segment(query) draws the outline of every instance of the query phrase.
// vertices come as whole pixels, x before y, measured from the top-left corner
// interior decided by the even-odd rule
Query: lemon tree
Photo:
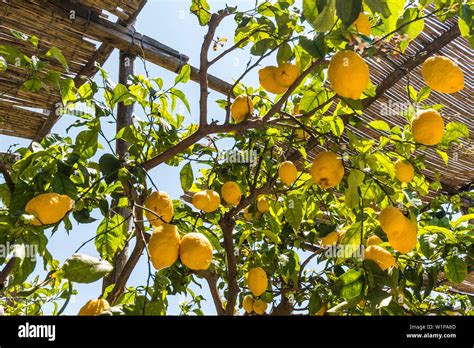
[[[185,65],[172,85],[167,86],[159,76],[130,75],[130,85],[113,84],[104,68],[98,68],[102,84],[90,80],[79,86],[47,65],[52,58],[62,61],[60,52],[33,58],[5,44],[0,45],[1,70],[10,69],[19,57],[23,69],[29,69],[37,82],[25,81],[23,89],[32,93],[39,88],[60,88],[64,113],[72,112],[77,104],[88,103],[93,111],[80,113],[70,126],[78,131],[76,138],[53,133],[28,148],[15,148],[2,160],[5,183],[0,185],[0,242],[15,245],[14,252],[0,259],[3,268],[0,289],[0,305],[7,314],[42,314],[45,303],[55,303],[54,315],[63,313],[78,283],[91,283],[112,274],[115,281],[81,308],[80,315],[166,315],[169,295],[186,294],[193,299],[181,307],[182,314],[201,313],[202,295],[196,294],[192,283],[208,286],[217,314],[399,315],[472,314],[472,297],[452,291],[450,285],[462,283],[472,270],[473,220],[472,191],[444,194],[439,172],[426,176],[426,152],[436,153],[449,162],[448,150],[463,138],[469,139],[469,128],[443,114],[443,105],[427,104],[429,92],[454,93],[464,88],[465,72],[449,56],[427,58],[418,77],[427,84],[420,92],[408,85],[408,109],[394,116],[403,119],[403,126],[395,126],[389,117],[368,122],[364,116],[366,100],[378,97],[369,62],[401,55],[422,30],[425,18],[458,21],[461,34],[472,43],[472,5],[457,0],[408,2],[355,0],[311,1],[258,1],[253,8],[230,7],[212,10],[206,0],[192,0],[190,9],[207,32],[201,52],[199,105],[191,105],[181,87],[191,79],[191,66]],[[61,264],[48,247],[48,235],[72,230],[72,219],[81,224],[94,223],[93,212],[102,216],[93,240],[98,255],[75,254]],[[234,50],[247,50],[251,59],[223,99],[209,101],[206,75],[213,64],[232,56]],[[107,139],[105,125],[114,122],[118,104],[133,105],[142,116]],[[172,197],[167,193],[166,178],[155,179],[152,170],[160,166],[175,167],[184,196]],[[220,156],[229,142],[233,150],[258,154],[254,163],[235,163]],[[138,287],[126,286],[130,275],[143,257],[148,259],[148,279]],[[47,274],[44,280],[34,276],[38,266],[24,256],[26,245],[35,245]],[[235,22],[234,37],[225,45],[214,36],[224,18]],[[114,139],[127,142],[127,156],[117,156],[109,145]],[[177,109],[178,103],[188,110],[199,109],[199,123],[193,123]],[[126,264],[119,267],[113,259],[132,244]],[[220,106],[219,120],[211,120],[207,111],[211,102]],[[426,101],[415,109],[411,101]],[[247,83],[249,75],[259,83]],[[436,194],[427,200],[430,190]]]

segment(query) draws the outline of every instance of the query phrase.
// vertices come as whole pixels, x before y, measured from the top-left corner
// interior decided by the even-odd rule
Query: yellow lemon
[[[435,145],[439,143],[443,137],[444,133],[444,122],[440,114],[436,110],[432,109],[427,109],[423,110],[420,110],[416,113],[411,122],[411,128],[413,136],[417,142],[426,145]]]
[[[231,115],[235,123],[239,123],[243,121],[248,116],[252,114],[254,110],[254,106],[251,98],[250,97],[241,95],[237,97],[231,106]]]
[[[104,311],[109,309],[110,305],[106,299],[92,299],[87,302],[80,310],[78,315],[81,316],[95,316],[100,314]]]
[[[44,193],[37,196],[28,201],[24,211],[35,216],[32,222],[33,225],[38,226],[54,224],[62,220],[67,213],[72,209],[74,202],[71,198],[66,195],[62,195],[55,193]]]
[[[270,207],[267,197],[263,196],[259,196],[257,200],[257,209],[261,214],[266,213],[269,211]]]
[[[278,170],[279,179],[289,187],[292,183],[296,181],[298,172],[296,166],[290,161],[286,161],[282,163],[281,163]]]
[[[336,153],[329,151],[319,153],[314,159],[311,168],[311,175],[314,182],[324,189],[334,187],[338,185],[341,181],[344,175],[344,167],[342,161],[338,157]]]
[[[360,99],[362,92],[369,86],[369,70],[368,66],[362,58],[357,53],[346,50],[338,52],[331,58],[328,70],[328,78],[334,91],[340,96],[353,99]]]
[[[220,198],[219,194],[215,191],[211,190],[207,189],[209,190],[205,190],[206,193],[209,198],[209,202],[208,206],[203,209],[206,213],[213,212],[219,208],[220,204]]]
[[[446,57],[439,56],[435,56],[427,59],[422,66],[422,76],[428,86],[434,90],[443,93],[454,93],[464,89],[464,76],[463,72],[456,62]]]
[[[289,63],[283,63],[282,65],[278,66],[278,67],[275,71],[275,77],[276,81],[279,85],[287,88],[291,86],[298,78],[300,74],[300,70],[299,69],[296,65]]]
[[[395,232],[387,234],[388,240],[390,244],[393,248],[401,253],[405,254],[411,251],[416,247],[417,241],[417,229],[416,225],[409,220],[405,218],[405,221],[401,225],[400,229]]]
[[[255,297],[259,296],[263,294],[266,290],[268,286],[268,280],[266,272],[260,267],[256,267],[249,270],[247,277],[247,282],[250,290]]]
[[[354,25],[357,31],[358,32],[366,36],[370,36],[371,34],[371,25],[369,19],[369,18],[365,13],[361,12],[358,17],[354,23]]]
[[[383,243],[383,240],[379,237],[376,235],[371,235],[367,240],[367,245],[377,245]]]
[[[402,182],[408,183],[409,182],[414,178],[414,173],[415,175],[414,169],[412,165],[409,161],[405,160],[400,160],[399,158],[395,164],[395,175],[398,180]]]
[[[148,248],[152,265],[158,270],[172,266],[177,259],[178,259],[180,242],[180,236],[176,225],[164,224],[155,229],[151,236],[148,244]]]
[[[242,302],[242,305],[244,309],[247,313],[252,313],[253,311],[254,300],[253,299],[250,295],[246,295],[248,296],[245,296]]]
[[[267,91],[271,93],[277,94],[281,94],[285,92],[287,88],[279,84],[276,79],[276,75],[277,67],[273,66],[269,66],[259,70],[259,81],[261,86]]]
[[[179,255],[182,263],[187,267],[192,270],[204,270],[208,269],[211,263],[212,259],[212,255],[213,249],[211,244],[207,238],[203,235],[199,233],[192,232],[185,235],[181,240],[179,250]]]
[[[335,231],[334,231],[332,232],[331,232],[327,235],[321,239],[321,245],[324,246],[331,246],[336,245],[339,239],[339,233]]]
[[[402,253],[407,253],[415,248],[417,241],[417,227],[412,221],[405,217],[399,209],[395,207],[389,206],[382,210],[379,216],[379,222],[384,232],[385,232],[392,247]]]
[[[395,259],[391,253],[382,247],[377,245],[369,245],[364,251],[364,259],[369,260],[376,262],[379,267],[384,271],[390,267],[395,265]]]
[[[260,315],[265,313],[266,310],[268,305],[267,304],[267,303],[260,299],[259,299],[255,301],[253,305],[253,309],[255,312],[255,313]]]
[[[210,202],[210,198],[207,193],[206,191],[201,191],[194,194],[192,199],[192,203],[195,208],[199,210],[203,210],[208,207]]]
[[[238,205],[240,201],[242,194],[240,187],[236,182],[232,181],[228,181],[222,186],[221,191],[222,196],[225,202],[226,202],[231,205]]]
[[[152,193],[145,202],[145,207],[152,211],[145,210],[145,216],[153,226],[157,227],[161,225],[165,222],[167,223],[170,222],[173,216],[174,212],[173,204],[171,199],[167,193],[162,191],[160,192],[157,191]]]

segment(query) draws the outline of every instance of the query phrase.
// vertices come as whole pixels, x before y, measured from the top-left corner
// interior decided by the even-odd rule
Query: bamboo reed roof
[[[407,104],[407,78],[417,91],[425,85],[421,78],[420,65],[427,56],[434,54],[445,55],[458,61],[465,74],[465,87],[463,91],[453,94],[443,94],[432,91],[429,98],[423,103],[446,105],[441,111],[446,122],[458,121],[467,125],[470,131],[470,141],[462,140],[461,145],[450,151],[448,167],[433,149],[427,150],[427,175],[434,179],[436,170],[440,172],[444,192],[454,193],[467,187],[473,182],[474,172],[472,164],[474,160],[474,121],[471,114],[473,109],[472,92],[473,83],[472,70],[473,52],[466,40],[460,36],[456,21],[452,20],[442,23],[433,17],[425,20],[424,32],[408,46],[405,55],[390,56],[390,60],[383,58],[369,59],[372,83],[378,85],[377,96],[365,101],[366,106],[362,118],[367,121],[383,118],[391,126],[407,124],[402,116],[381,116],[384,105],[398,102]],[[68,77],[74,78],[76,85],[80,85],[85,77],[92,77],[96,73],[95,62],[104,63],[114,48],[126,48],[130,29],[117,30],[112,24],[111,15],[117,17],[117,23],[124,27],[132,23],[145,4],[146,0],[8,0],[0,2],[0,42],[15,46],[29,54],[34,54],[32,46],[12,38],[10,28],[40,39],[39,54],[43,54],[53,46],[60,48],[69,64]],[[39,140],[50,131],[57,119],[54,113],[54,107],[61,99],[58,91],[41,89],[38,93],[27,92],[19,88],[27,78],[25,70],[10,66],[6,72],[0,74],[0,133],[35,140]],[[181,54],[143,35],[140,39],[152,48],[167,49],[168,56],[159,56],[147,55],[147,59],[173,70],[178,60],[181,65]],[[66,15],[68,6],[77,6],[88,11],[85,20],[72,22]],[[357,128],[347,126],[356,134],[379,138],[380,132],[363,127]],[[94,28],[87,27],[92,14],[99,18],[93,20]],[[56,61],[51,61],[51,66],[61,72],[62,68]],[[66,6],[66,12],[58,13],[55,8]],[[109,31],[115,36],[109,40],[103,35]],[[310,160],[319,150],[314,148],[309,154]],[[173,63],[167,64],[162,57],[174,59]],[[133,32],[131,42],[137,41]],[[221,92],[225,83],[220,83]]]
[[[85,82],[85,78],[92,76],[96,73],[95,62],[103,64],[114,48],[91,40],[68,24],[69,18],[60,19],[46,4],[59,1],[25,0],[9,0],[0,2],[0,43],[16,47],[28,55],[44,55],[52,46],[57,47],[61,50],[69,65],[69,72],[62,76],[73,78],[77,86]],[[48,132],[42,131],[48,120],[48,114],[54,109],[54,105],[61,101],[61,97],[57,89],[41,90],[35,93],[26,91],[20,87],[28,78],[26,70],[10,65],[8,70],[0,74],[0,134],[38,140],[38,133],[42,133],[40,139]],[[107,19],[116,16],[120,24],[125,25],[132,23],[146,2],[145,0],[77,0],[76,3],[102,18]],[[30,36],[36,36],[39,40],[38,53],[30,43],[14,39],[10,31],[12,29]],[[50,60],[50,68],[61,72],[65,71],[58,62]]]

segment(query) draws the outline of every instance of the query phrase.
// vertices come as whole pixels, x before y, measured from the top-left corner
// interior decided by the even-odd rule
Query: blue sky
[[[196,17],[189,12],[190,0],[149,0],[136,22],[136,30],[178,50],[190,58],[190,65],[199,66],[199,51],[206,28],[199,26]],[[49,240],[48,247],[55,258],[62,262],[70,256],[82,243],[95,235],[97,226],[101,217],[97,211],[93,216],[99,219],[97,223],[76,225],[68,236],[62,226]],[[243,72],[250,56],[247,49],[237,50],[211,67],[209,72],[227,81],[231,82]],[[168,192],[173,199],[178,199],[183,194],[179,179],[179,168],[161,166],[149,172],[160,190]],[[91,284],[74,284],[79,293],[71,301],[65,313],[76,314],[82,305],[90,299],[98,297],[101,292],[101,280]],[[181,85],[181,89],[185,92],[191,107],[191,114],[183,109],[187,123],[197,123],[199,92],[198,85],[192,81],[185,85]],[[147,259],[144,255],[131,276],[128,285],[145,285],[147,276]],[[148,62],[147,68],[152,78],[162,77],[166,87],[174,83],[175,74]],[[229,38],[226,47],[232,46],[235,25],[234,18],[230,17],[223,21],[217,32],[217,36]],[[211,0],[210,4],[213,12],[227,5],[239,5],[239,9],[251,9],[256,2],[251,0],[226,1]],[[212,101],[223,98],[217,92],[210,92],[209,118],[223,120],[224,112]],[[118,51],[115,51],[104,66],[114,81],[118,81]],[[4,151],[12,144],[28,146],[28,140],[0,135],[0,151]],[[203,305],[203,309],[206,314],[214,314],[215,310],[205,283],[201,289],[194,289],[208,299]],[[54,127],[53,132],[66,135],[66,129],[76,118],[66,115]],[[169,299],[169,314],[179,314],[178,303],[185,298],[175,297]],[[98,257],[93,241],[82,248],[79,252]],[[244,80],[244,84],[258,86],[258,79],[256,71]],[[145,74],[142,60],[136,59],[136,74]],[[115,125],[103,125],[108,137],[112,139]],[[262,63],[265,65],[276,64],[276,57],[271,57]],[[40,261],[33,275],[43,274]],[[73,129],[67,134],[74,138],[78,131]],[[136,108],[137,116],[140,117],[140,110]],[[98,152],[97,159],[104,153]],[[210,56],[217,55],[211,51]],[[50,236],[50,230],[45,232]]]

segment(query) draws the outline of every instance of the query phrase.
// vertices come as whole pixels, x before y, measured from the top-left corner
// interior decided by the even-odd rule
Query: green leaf
[[[420,103],[425,100],[430,96],[431,89],[429,87],[425,86],[419,92],[417,96],[416,101],[418,103]]]
[[[81,132],[77,135],[76,140],[74,147],[74,152],[82,158],[86,159],[90,158],[94,156],[98,148],[98,130],[86,130]]]
[[[131,144],[135,145],[140,144],[143,140],[143,135],[137,130],[136,126],[132,124],[122,128],[119,130],[116,136],[116,139],[120,139]]]
[[[294,195],[292,195],[287,197],[287,205],[285,213],[285,217],[288,222],[293,228],[293,229],[298,230],[299,227],[301,223],[303,216],[303,207],[300,198]]]
[[[419,13],[418,9],[414,8],[410,8],[405,10],[402,17],[397,21],[396,26],[398,27],[402,27],[398,32],[402,34],[406,34],[411,39],[415,38],[423,31],[424,25],[424,19],[420,19],[416,20],[415,19],[419,18]],[[410,23],[406,25],[406,23]]]
[[[376,130],[380,130],[390,132],[390,127],[387,122],[380,120],[376,120],[369,122],[367,125]]]
[[[113,266],[107,261],[102,261],[96,258],[82,254],[74,254],[69,258],[67,259],[61,269],[64,277],[65,278],[73,282],[80,283],[92,283],[103,277],[113,270]]]
[[[59,62],[67,72],[68,70],[68,64],[64,56],[61,51],[61,50],[56,47],[52,47],[51,50],[50,48],[46,54],[47,59],[48,58],[52,58]]]
[[[438,149],[436,149],[436,151],[443,160],[446,166],[448,165],[449,158],[446,152]]]
[[[266,38],[256,42],[252,47],[250,51],[251,54],[257,56],[261,56],[265,54],[268,50],[273,49],[276,45],[276,41],[272,38]]]
[[[336,0],[336,12],[338,16],[341,20],[346,29],[357,19],[359,15],[362,10],[362,0]]]
[[[173,88],[171,90],[170,88],[170,93],[176,96],[182,101],[186,108],[189,113],[191,112],[189,103],[187,99],[185,93],[180,90]]]
[[[43,82],[40,80],[36,78],[33,78],[28,80],[23,83],[22,88],[23,89],[27,91],[34,92],[38,92],[42,87],[43,89]]]
[[[441,145],[447,147],[453,142],[457,142],[458,140],[462,138],[469,139],[470,134],[469,129],[465,124],[458,122],[451,122],[446,125],[446,130],[442,140],[441,141]]]
[[[458,227],[461,223],[474,219],[474,214],[465,214],[467,215],[463,215],[451,223],[454,228]]]
[[[310,39],[305,36],[300,36],[299,39],[300,46],[313,57],[317,59],[322,58],[325,56],[326,52],[326,44],[323,36],[316,36],[312,39]]]
[[[52,185],[53,191],[57,193],[66,195],[72,198],[72,199],[76,199],[77,197],[77,188],[75,184],[71,181],[71,179],[60,173],[55,173],[53,177]]]
[[[463,282],[467,275],[467,266],[465,262],[460,258],[456,256],[449,256],[446,260],[444,267],[444,271],[447,278],[450,282],[457,284]]]
[[[188,163],[184,165],[180,172],[180,178],[181,186],[184,192],[188,192],[192,185],[194,180],[193,172],[192,167],[190,162],[188,162]]]
[[[34,36],[31,36],[29,40],[35,48],[39,48],[38,47],[39,40],[38,37],[33,35]]]
[[[205,0],[192,0],[192,5],[191,3],[190,11],[198,17],[199,23],[202,27],[203,26],[207,25],[210,19],[211,15],[210,11],[210,7],[207,1]]]
[[[281,244],[281,240],[279,236],[271,231],[267,229],[263,229],[262,231],[273,243],[277,244]]]
[[[324,103],[328,98],[328,96],[325,91],[321,90],[320,90],[316,92],[311,90],[307,90],[304,94],[299,104],[300,110],[303,112],[308,112],[318,107]],[[333,103],[329,103],[324,108],[319,111],[324,112],[325,108],[330,106]]]
[[[105,218],[99,225],[97,229],[97,236],[95,240],[95,246],[101,257],[102,258],[112,262],[114,256],[117,251],[123,249],[128,235],[128,222],[120,215],[116,214],[110,218]]]
[[[288,43],[284,43],[278,50],[277,55],[277,61],[279,65],[283,65],[281,64],[288,62],[291,58],[293,54],[291,47]]]
[[[387,18],[390,16],[391,12],[386,0],[365,0],[365,2],[372,12],[376,13],[380,13],[383,17]]]
[[[359,191],[358,189],[364,179],[365,175],[364,173],[358,170],[352,170],[348,177],[348,187],[346,191],[345,204],[350,208],[356,208],[359,204]]]
[[[175,81],[175,85],[179,83],[186,83],[190,80],[191,68],[189,64],[185,64],[181,69],[178,76],[176,76]]]
[[[335,0],[322,0],[316,1],[304,1],[303,8],[303,12],[305,9],[305,2],[306,4],[306,11],[308,16],[305,15],[305,17],[310,24],[316,31],[321,32],[325,32],[330,30],[334,26],[335,20],[336,9],[335,4]],[[320,11],[317,11],[319,7]]]
[[[118,172],[121,167],[121,161],[112,154],[104,154],[99,160],[99,166],[100,170],[104,177],[105,182],[110,185],[110,184],[118,179]]]
[[[318,292],[314,290],[310,297],[309,302],[309,314],[312,315],[319,311],[323,305],[323,302]]]
[[[437,226],[431,225],[427,225],[429,226],[425,226],[419,231],[419,235],[421,235],[427,233],[438,233],[444,236],[450,240],[452,242],[456,243],[456,239],[453,234],[450,230],[444,227]]]
[[[66,78],[68,79],[64,79],[60,80],[61,95],[62,99],[63,105],[68,105],[66,104],[70,101],[74,101],[76,100],[75,87],[74,81],[70,78]]]
[[[334,293],[343,298],[347,299],[351,299],[356,297],[360,295],[362,291],[364,281],[363,280],[362,272],[358,270],[351,269],[339,277],[335,283],[333,289]]]

